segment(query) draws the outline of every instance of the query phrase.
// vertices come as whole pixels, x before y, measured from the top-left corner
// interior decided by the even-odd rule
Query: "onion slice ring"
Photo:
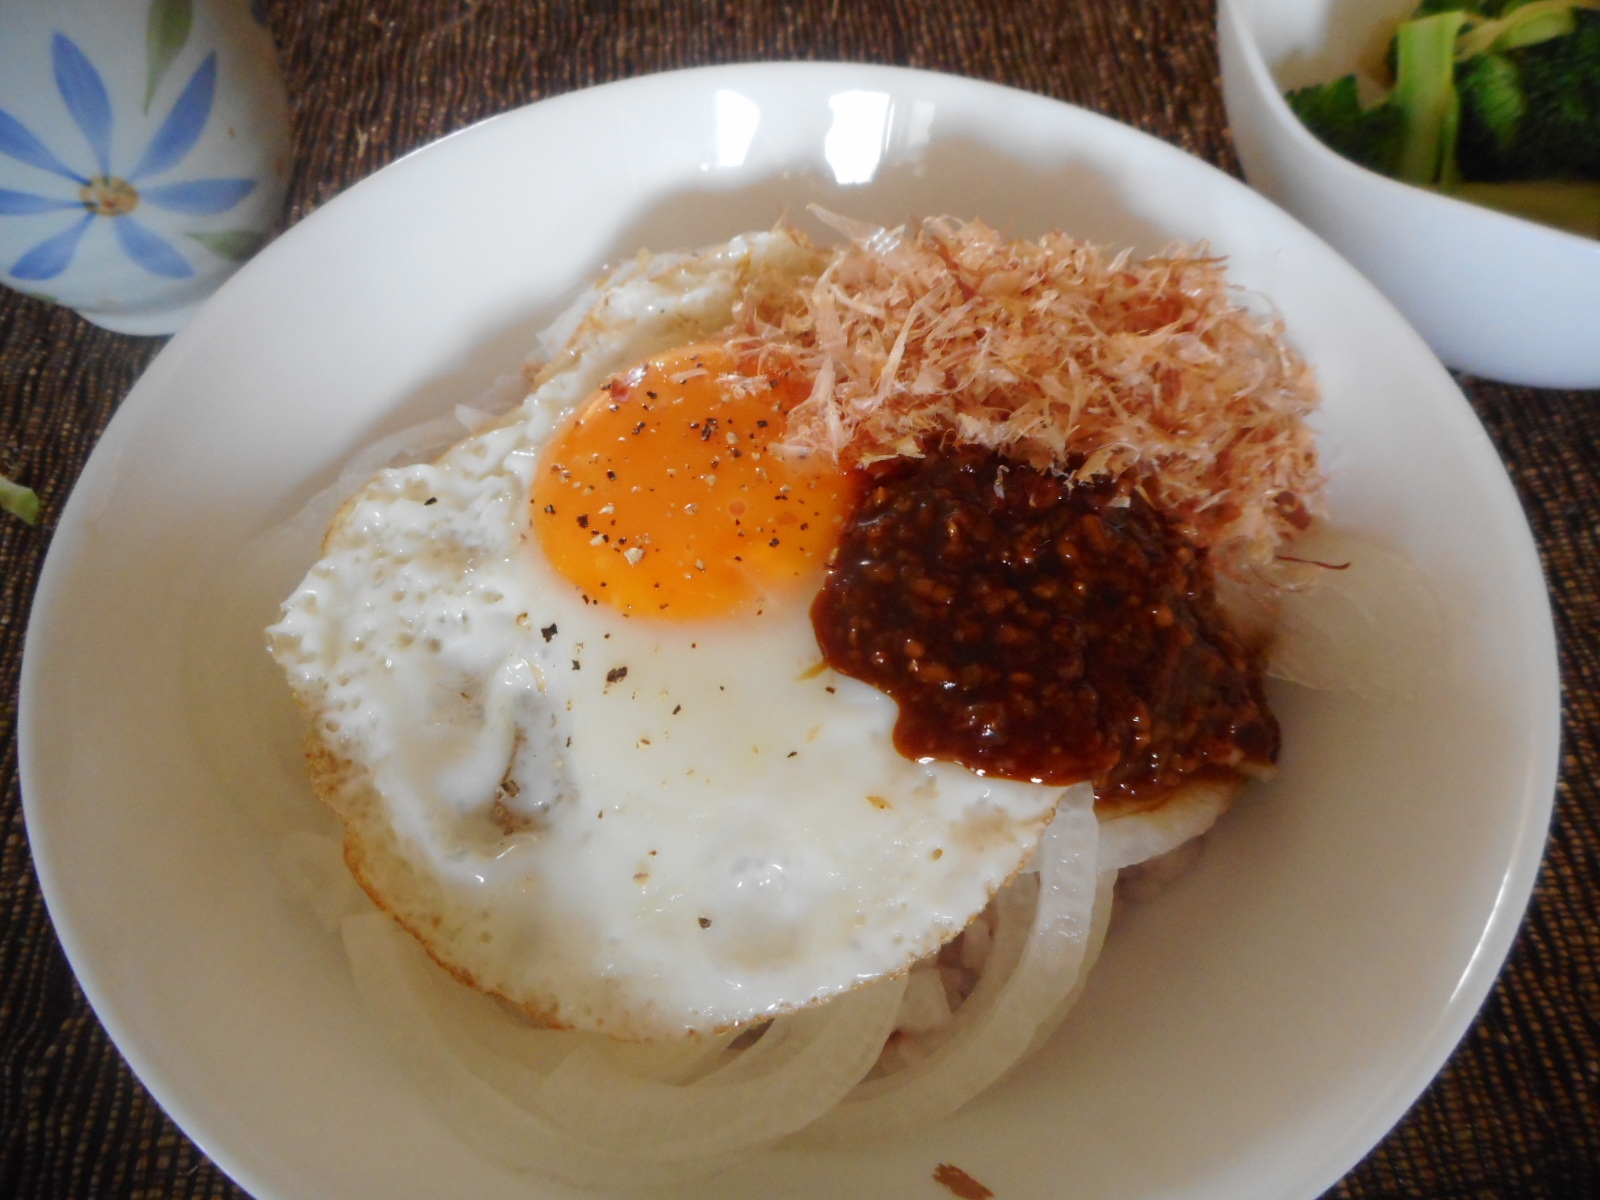
[[[1002,891],[995,947],[978,986],[956,1014],[946,1040],[925,1057],[892,1074],[863,1083],[800,1135],[801,1144],[828,1145],[871,1139],[946,1116],[995,1081],[1026,1053],[1041,1025],[1058,1011],[1079,977],[1092,939],[1093,913],[1100,882],[1097,867],[1098,824],[1094,815],[1092,785],[1080,784],[1067,789],[1039,845],[1037,899],[1020,953],[1010,967],[1013,922],[1007,893],[1030,887],[1024,874]]]
[[[425,1097],[463,1140],[502,1164],[590,1186],[627,1186],[692,1179],[719,1170],[750,1151],[798,1130],[837,1104],[872,1066],[893,1026],[905,985],[903,976],[860,987],[825,1004],[777,1019],[754,1045],[738,1054],[728,1050],[733,1034],[662,1046],[626,1046],[600,1036],[536,1028],[448,977],[387,914],[373,912],[346,918],[341,928],[357,989]]]
[[[1099,866],[1101,870],[1115,870],[1141,863],[1169,852],[1208,831],[1231,805],[1246,782],[1242,776],[1222,778],[1191,778],[1154,809],[1115,816],[1102,820],[1100,825]]]

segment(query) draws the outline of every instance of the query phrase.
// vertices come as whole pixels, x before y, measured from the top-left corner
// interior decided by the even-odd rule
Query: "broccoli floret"
[[[1395,89],[1384,102],[1362,109],[1353,74],[1326,84],[1290,91],[1285,99],[1307,128],[1337,152],[1375,171],[1415,183],[1434,183],[1453,169],[1458,103],[1453,84],[1453,47],[1464,16],[1457,10],[1404,23],[1395,38],[1397,76]]]
[[[1458,143],[1458,158],[1475,165],[1486,154],[1505,152],[1514,143],[1527,103],[1518,68],[1506,55],[1486,52],[1459,65],[1457,72],[1457,87],[1462,103],[1462,121]],[[1464,175],[1477,177],[1477,173],[1470,168],[1463,168]]]
[[[1458,69],[1458,84],[1462,98],[1462,119],[1458,155],[1463,179],[1487,181],[1554,179],[1600,181],[1600,12],[1580,9],[1565,12],[1572,26],[1568,33],[1500,53],[1487,53],[1465,60]]]
[[[1337,152],[1372,170],[1387,174],[1392,172],[1398,159],[1403,123],[1400,112],[1390,105],[1382,104],[1363,110],[1360,103],[1355,75],[1349,75],[1328,83],[1290,91],[1285,99],[1308,130]]]

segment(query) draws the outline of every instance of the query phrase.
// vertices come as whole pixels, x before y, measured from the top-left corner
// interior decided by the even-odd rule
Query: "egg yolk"
[[[809,598],[820,586],[828,557],[856,500],[856,483],[825,455],[798,456],[780,449],[787,412],[809,395],[811,382],[795,373],[745,374],[726,347],[694,345],[649,360],[608,382],[558,429],[541,458],[532,496],[534,526],[550,563],[588,597],[628,613],[686,620],[754,610],[788,596]]]

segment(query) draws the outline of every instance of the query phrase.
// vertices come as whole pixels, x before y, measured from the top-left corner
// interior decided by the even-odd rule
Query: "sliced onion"
[[[421,951],[415,941],[382,912],[347,918],[341,927],[356,986],[392,1046],[428,1101],[463,1140],[493,1159],[519,1170],[536,1170],[573,1182],[616,1186],[669,1181],[659,1170],[580,1146],[535,1114],[513,1103],[464,1064],[442,1037],[416,977]]]
[[[1270,676],[1322,691],[1349,693],[1369,702],[1388,705],[1412,701],[1429,665],[1448,659],[1455,649],[1446,637],[1452,627],[1447,600],[1433,587],[1415,561],[1367,535],[1322,527],[1295,539],[1290,548],[1302,567],[1303,585],[1283,591],[1277,598],[1274,638],[1266,671]]]
[[[335,838],[307,831],[296,831],[281,839],[274,857],[277,874],[289,892],[308,908],[323,929],[329,932],[337,931],[345,917],[372,911],[371,902],[355,881],[343,859],[340,844]]]
[[[1207,831],[1228,808],[1242,785],[1239,779],[1202,779],[1190,779],[1156,809],[1113,817],[1100,822],[1099,863],[1100,870],[1118,870],[1164,854]]]
[[[464,987],[435,965],[418,946],[396,943],[404,948],[410,986],[419,994],[428,1017],[448,1050],[476,1075],[516,1103],[529,1108],[547,1076],[569,1055],[589,1042],[603,1040],[596,1035],[572,1034],[537,1026],[521,1014],[509,1010],[497,1000]]]
[[[567,1058],[547,1079],[540,1107],[548,1119],[589,1143],[661,1162],[678,1162],[748,1150],[796,1131],[834,1107],[871,1068],[893,1026],[904,987],[903,977],[863,986],[818,1008],[783,1017],[741,1060],[688,1086],[674,1087],[640,1079],[599,1056],[580,1051]],[[759,1052],[776,1029],[780,1032],[764,1055]]]
[[[997,1079],[1028,1050],[1040,1025],[1054,1014],[1074,987],[1092,940],[1093,913],[1098,887],[1096,860],[1098,832],[1091,785],[1069,788],[1039,846],[1038,900],[1019,955],[1014,948],[1016,922],[1002,906],[994,950],[977,987],[954,1017],[949,1037],[933,1053],[895,1073],[863,1083],[843,1101],[800,1135],[801,1144],[828,1144],[868,1139],[946,1116]],[[1023,875],[1000,894],[1028,887]]]
[[[940,967],[923,965],[912,969],[907,976],[907,987],[895,1025],[897,1031],[915,1036],[930,1034],[948,1027],[952,1018],[950,1003]]]
[[[893,979],[860,988],[823,1006],[776,1019],[761,1038],[741,1053],[727,1050],[731,1036],[662,1046],[627,1046],[599,1036],[538,1029],[449,978],[427,958],[415,941],[383,913],[347,917],[341,927],[358,989],[434,1107],[463,1139],[497,1161],[578,1183],[608,1186],[670,1182],[705,1175],[805,1125],[836,1104],[873,1065],[899,1009],[904,979]]]
[[[1023,1056],[1024,1059],[1038,1051],[1053,1034],[1082,996],[1103,945],[1112,914],[1114,894],[1118,876],[1116,870],[1103,870],[1098,873],[1090,931],[1082,965],[1071,988],[1054,1011],[1041,1022],[1028,1049]]]
[[[620,1042],[604,1037],[585,1039],[584,1052],[596,1055],[608,1061],[618,1069],[639,1078],[665,1084],[680,1085],[692,1083],[740,1058],[742,1053],[728,1049],[735,1035],[730,1033],[716,1036],[691,1037],[673,1041],[636,1043]]]
[[[907,983],[904,976],[861,987],[820,1006],[777,1018],[751,1046],[733,1051],[733,1034],[664,1045],[624,1045],[603,1037],[542,1029],[449,978],[393,920],[375,911],[345,918],[341,927],[359,991],[435,1108],[463,1139],[497,1161],[576,1183],[605,1186],[674,1182],[714,1172],[754,1149],[802,1130],[809,1141],[869,1137],[948,1114],[1000,1076],[1063,1015],[1087,960],[1103,937],[1111,873],[1095,878],[1097,832],[1091,788],[1084,786],[1067,791],[1037,851],[1038,873],[1021,874],[996,897],[993,944],[978,984],[946,1028],[926,1039],[927,1056],[892,1075],[862,1084],[894,1027]]]
[[[814,1040],[821,1028],[819,1021],[823,1009],[813,1009],[774,1020],[759,1040],[747,1049],[732,1054],[727,1062],[716,1073],[715,1082],[720,1085],[761,1079],[780,1071]]]

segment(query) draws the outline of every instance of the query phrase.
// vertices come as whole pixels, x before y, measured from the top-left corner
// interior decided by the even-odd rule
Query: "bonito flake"
[[[791,365],[816,380],[809,399],[790,414],[787,443],[798,451],[822,451],[853,464],[920,453],[928,438],[948,437],[997,449],[1022,462],[1082,479],[1136,473],[1150,500],[1179,522],[1230,574],[1270,564],[1283,540],[1305,529],[1321,506],[1321,478],[1306,416],[1316,407],[1316,387],[1308,366],[1283,340],[1281,320],[1252,313],[1227,281],[1223,261],[1201,246],[1140,260],[1061,234],[1009,242],[983,223],[931,218],[913,230],[885,230],[819,214],[851,240],[836,251],[819,254],[816,276],[798,290],[773,291],[752,278],[735,312],[747,345],[772,366]]]

